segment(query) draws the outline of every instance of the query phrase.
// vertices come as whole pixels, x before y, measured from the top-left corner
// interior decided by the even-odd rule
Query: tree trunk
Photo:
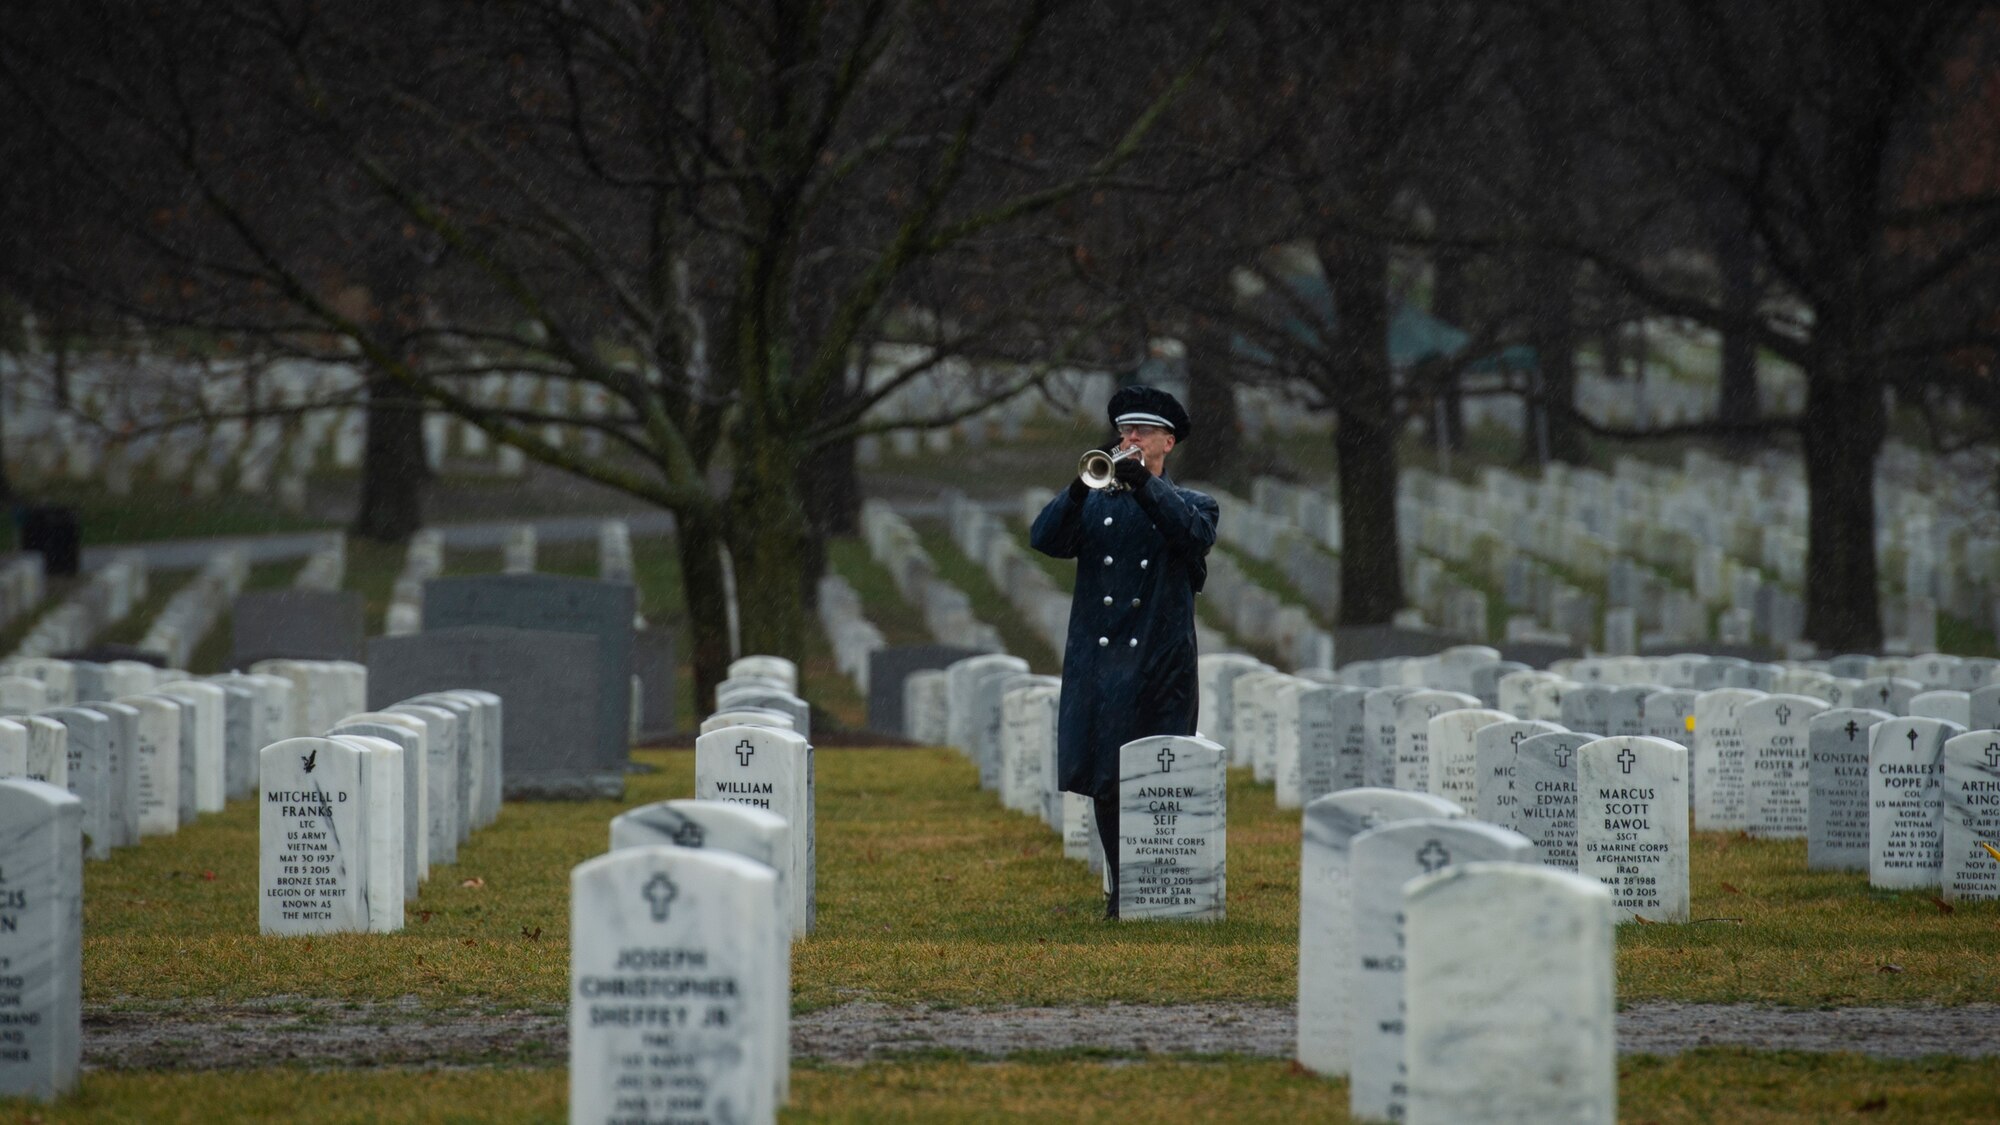
[[[1193,325],[1188,344],[1188,411],[1194,436],[1185,444],[1176,444],[1172,471],[1177,479],[1206,481],[1229,487],[1241,486],[1244,475],[1241,454],[1241,426],[1235,396],[1236,381],[1230,362],[1230,336],[1226,327],[1212,318],[1202,317]]]
[[[696,720],[706,716],[714,705],[715,689],[726,677],[730,654],[726,601],[720,550],[724,543],[717,521],[707,512],[686,510],[675,512],[677,532],[676,542],[687,610],[688,637],[687,646],[693,673]]]
[[[817,608],[817,579],[826,570],[827,542],[830,538],[857,534],[861,493],[855,459],[855,440],[849,439],[821,447],[800,461],[797,467],[797,488],[802,499],[809,532],[799,572],[802,597],[807,608]],[[828,411],[839,408],[844,389],[828,396]]]
[[[1332,295],[1339,329],[1332,357],[1332,385],[1340,390],[1334,436],[1342,526],[1340,625],[1386,624],[1402,606],[1396,503],[1398,474],[1397,443],[1401,418],[1396,408],[1387,345],[1388,313],[1386,248],[1362,237],[1334,236],[1320,241],[1319,253]]]
[[[1870,359],[1861,332],[1846,332],[1838,320],[1821,320],[1815,368],[1809,373],[1802,439],[1809,499],[1805,637],[1827,653],[1880,651],[1882,636],[1877,588],[1873,472],[1888,424],[1878,384],[1866,369]]]
[[[1730,421],[1755,421],[1760,415],[1756,345],[1752,336],[1738,327],[1724,328],[1721,339],[1718,417]],[[1716,246],[1725,312],[1735,316],[1754,316],[1757,302],[1754,249],[1751,234],[1740,221],[1722,224]],[[1743,458],[1755,450],[1756,440],[1746,432],[1736,432],[1726,439],[1726,446],[1732,455]]]
[[[1574,358],[1577,343],[1574,313],[1577,268],[1571,261],[1554,255],[1538,255],[1530,267],[1535,297],[1533,340],[1540,371],[1540,400],[1538,407],[1547,427],[1548,455],[1552,460],[1581,465],[1588,459],[1584,435],[1574,416],[1576,373]],[[1532,445],[1539,438],[1531,421],[1526,440]]]
[[[767,438],[759,449],[738,448],[739,461],[731,494],[729,543],[733,560],[743,654],[779,655],[802,663],[806,623],[805,564],[810,552],[811,532],[797,489],[790,442]]]
[[[405,543],[423,524],[423,495],[431,473],[425,458],[422,401],[388,375],[377,373],[369,378],[366,429],[359,510],[351,530],[358,537],[384,543]]]

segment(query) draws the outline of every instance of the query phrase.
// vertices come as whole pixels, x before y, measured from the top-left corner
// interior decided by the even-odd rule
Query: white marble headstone
[[[1362,832],[1395,821],[1427,818],[1452,819],[1464,815],[1464,810],[1440,797],[1379,787],[1363,787],[1339,791],[1311,802],[1304,813],[1301,856],[1297,1060],[1301,1065],[1326,1076],[1348,1074],[1352,983],[1356,974],[1350,856],[1351,841]]]
[[[426,832],[425,855],[430,864],[455,864],[464,816],[460,780],[461,757],[466,747],[461,744],[458,715],[443,707],[432,704],[397,704],[388,709],[388,713],[413,718],[425,727],[424,749],[425,757],[424,781],[426,792],[424,806]]]
[[[1578,875],[1516,863],[1458,863],[1408,884],[1404,893],[1407,1095],[1406,1120],[1414,1125],[1483,1122],[1612,1124],[1617,1120],[1614,945],[1611,895]]]
[[[1800,840],[1808,836],[1810,783],[1809,721],[1827,708],[1823,701],[1802,695],[1773,694],[1752,701],[1738,709],[1737,725],[1743,737],[1745,758],[1746,828],[1751,837]]]
[[[1475,735],[1482,727],[1514,721],[1514,716],[1503,712],[1481,708],[1464,708],[1440,713],[1428,722],[1428,739],[1430,772],[1425,791],[1450,800],[1467,809],[1476,808],[1479,796],[1479,781]]]
[[[1941,720],[1913,717],[1899,717],[1877,724],[1871,736],[1869,789],[1870,811],[1870,883],[1876,887],[1903,889],[1939,886],[1942,866],[1942,748],[1946,740],[1967,732],[1960,726]]]
[[[1952,690],[1932,690],[1915,695],[1910,699],[1905,713],[1909,716],[1935,718],[1966,726],[1971,722],[1971,698],[1968,692]]]
[[[365,880],[369,931],[383,934],[402,930],[405,916],[404,857],[406,834],[409,830],[403,788],[403,747],[397,742],[369,735],[331,735],[330,740],[363,750],[360,766],[362,782]]]
[[[1196,737],[1158,736],[1128,742],[1119,749],[1118,889],[1119,920],[1166,919],[1220,920],[1226,914],[1226,873],[1227,751],[1217,743]]]
[[[1364,720],[1370,735],[1366,744],[1362,785],[1367,787],[1396,788],[1397,707],[1401,698],[1411,693],[1413,689],[1397,685],[1369,689],[1364,698]]]
[[[1692,722],[1697,693],[1687,689],[1667,689],[1651,692],[1646,696],[1643,717],[1644,734],[1686,746],[1692,743]]]
[[[1623,736],[1590,741],[1578,749],[1577,857],[1579,874],[1600,881],[1611,894],[1619,922],[1635,917],[1650,922],[1687,922],[1690,898],[1689,818],[1687,788],[1687,751],[1678,743],[1642,736]]]
[[[326,733],[330,736],[356,735],[386,739],[401,749],[404,838],[402,848],[404,859],[404,889],[406,898],[416,896],[420,882],[429,878],[429,823],[427,763],[428,751],[428,728],[421,720],[411,715],[389,712],[363,712],[346,717]]]
[[[1350,1013],[1350,1111],[1356,1119],[1400,1120],[1406,1099],[1404,982],[1405,951],[1403,889],[1410,880],[1458,864],[1477,861],[1533,863],[1535,845],[1516,832],[1471,820],[1418,819],[1394,822],[1363,832],[1352,840],[1350,867],[1353,894],[1355,982]]]
[[[1319,685],[1300,693],[1300,798],[1303,805],[1333,792],[1362,786],[1367,732],[1364,713],[1365,689],[1338,685]]]
[[[652,846],[621,849],[587,861],[572,869],[569,1082],[569,1120],[577,1125],[612,1125],[632,1121],[772,1122],[780,1083],[776,1046],[790,1031],[769,1026],[788,1010],[771,995],[782,979],[780,933],[775,874],[770,868],[740,856],[710,849]]]
[[[1602,737],[1598,733],[1566,731],[1536,735],[1522,740],[1517,748],[1514,773],[1514,784],[1517,801],[1512,827],[1535,843],[1537,860],[1550,866],[1572,871],[1577,870],[1578,752],[1582,745]]]
[[[1737,721],[1737,711],[1744,705],[1760,697],[1763,693],[1741,688],[1717,688],[1697,696],[1691,749],[1696,829],[1703,830],[1745,829],[1747,821],[1742,731]]]
[[[81,1047],[83,846],[81,801],[67,791],[37,780],[0,780],[0,1096],[52,1101],[75,1086],[80,1069]]]
[[[1945,741],[1942,752],[1942,886],[1946,900],[2000,899],[2000,857],[1987,848],[2000,846],[2000,730],[1970,731]]]
[[[1514,786],[1516,756],[1519,744],[1526,739],[1540,734],[1561,732],[1563,728],[1558,724],[1540,720],[1509,720],[1481,726],[1473,735],[1477,793],[1474,804],[1469,806],[1480,820],[1503,827],[1514,828],[1519,798]]]
[[[135,732],[136,742],[131,759],[136,777],[140,837],[176,833],[180,823],[181,792],[181,722],[179,705],[163,697],[149,696],[131,696],[115,701],[131,707],[138,713]]]
[[[1873,726],[1893,717],[1880,710],[1842,708],[1820,712],[1809,723],[1808,871],[1867,871],[1869,866],[1870,807],[1869,756]]]
[[[350,743],[328,738],[297,738],[278,741],[260,750],[260,837],[259,920],[262,933],[285,935],[368,931],[370,914],[367,869],[367,805],[362,765],[368,751]]]
[[[160,683],[155,692],[189,699],[195,714],[196,739],[192,747],[183,746],[183,777],[189,776],[191,763],[194,782],[196,807],[202,813],[222,811],[227,797],[226,756],[226,697],[222,687],[199,681],[177,680]]]
[[[794,933],[812,930],[816,905],[815,871],[816,861],[812,747],[802,736],[790,731],[767,727],[735,726],[701,734],[696,741],[696,798],[723,801],[765,809],[784,818],[791,827],[791,869],[786,876],[792,890],[792,917]]]
[[[1428,792],[1431,781],[1430,752],[1428,740],[1430,720],[1448,711],[1479,707],[1478,699],[1470,694],[1431,690],[1411,692],[1396,702],[1396,738],[1394,787],[1417,792]]]
[[[110,720],[100,712],[92,708],[66,707],[46,712],[42,716],[62,723],[66,730],[67,788],[82,804],[82,827],[88,858],[98,860],[110,858],[115,836],[116,809],[112,805],[112,775],[109,754]]]

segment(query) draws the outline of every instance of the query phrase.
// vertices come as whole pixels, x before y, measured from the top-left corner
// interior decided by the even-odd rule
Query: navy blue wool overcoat
[[[1031,528],[1031,546],[1048,556],[1079,560],[1064,658],[1058,739],[1058,781],[1062,789],[1097,799],[1117,795],[1119,746],[1137,738],[1167,734],[1190,735],[1196,732],[1198,696],[1194,599],[1206,577],[1206,554],[1215,541],[1218,506],[1213,498],[1156,475],[1137,490],[1090,491],[1078,502],[1066,487],[1045,507]]]

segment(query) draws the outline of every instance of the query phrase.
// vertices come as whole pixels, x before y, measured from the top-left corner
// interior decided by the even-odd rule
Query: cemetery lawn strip
[[[799,1062],[792,1068],[793,1103],[778,1115],[782,1122],[1080,1121],[1162,1123],[1348,1121],[1346,1081],[1319,1078],[1282,1061],[1224,1057],[1124,1060],[1056,1055],[994,1062],[947,1057],[879,1062],[856,1067]],[[230,1123],[281,1120],[305,1123],[562,1122],[567,1114],[567,1074],[564,1068],[507,1066],[426,1070],[391,1068],[320,1071],[289,1067],[226,1071],[94,1071],[85,1073],[77,1090],[51,1106],[0,1097],[0,1116],[57,1125],[108,1122]],[[1851,1056],[1704,1049],[1668,1058],[1633,1056],[1618,1061],[1621,1118],[1673,1125],[1724,1121],[1770,1125],[1861,1116],[1873,1122],[1944,1123],[1992,1120],[2000,1060],[1877,1061]]]
[[[828,540],[828,569],[846,580],[859,597],[867,620],[881,632],[886,643],[891,646],[933,643],[919,610],[909,605],[897,588],[889,571],[870,556],[866,542],[856,538],[844,537]]]
[[[1295,992],[1299,818],[1241,770],[1230,771],[1228,920],[1217,923],[1104,923],[1098,884],[1039,821],[1005,810],[977,788],[975,767],[953,749],[827,749],[817,753],[819,928],[794,945],[794,1008],[804,1012],[852,1001],[957,1007],[1234,1002],[1289,1004]],[[181,998],[231,1002],[271,996],[550,1008],[567,996],[568,870],[604,849],[609,818],[626,807],[693,792],[692,751],[642,750],[633,757],[658,769],[629,777],[625,802],[508,803],[498,821],[463,844],[458,865],[434,867],[400,934],[273,938],[257,935],[257,806],[248,800],[85,867],[85,997],[94,1006],[144,1005]],[[1803,844],[1698,832],[1692,851],[1694,924],[1619,927],[1619,998],[1789,1006],[1964,1004],[2000,996],[2000,902],[1960,902],[1945,914],[1926,892],[1871,892],[1864,875],[1805,873]]]
[[[994,586],[983,568],[961,552],[942,523],[930,520],[913,522],[922,545],[936,563],[938,577],[956,586],[968,596],[973,612],[978,619],[996,627],[1008,652],[1027,660],[1032,671],[1039,674],[1059,675],[1060,667],[1056,653]]]
[[[197,674],[206,675],[226,671],[232,651],[233,614],[225,611],[217,620],[214,626],[192,651],[189,660],[189,670]],[[243,588],[244,592],[288,588],[305,564],[305,559],[295,559],[251,566]]]
[[[198,498],[183,484],[156,483],[141,479],[127,496],[113,496],[97,482],[47,481],[22,490],[33,503],[71,506],[77,510],[83,546],[94,546],[189,538],[269,534],[333,528],[329,522],[284,512],[271,498],[226,492]]]
[[[383,633],[387,609],[393,594],[395,580],[401,572],[407,553],[407,545],[382,543],[352,535],[347,541],[347,562],[344,588],[362,594],[364,601],[364,625],[368,636],[379,636]]]

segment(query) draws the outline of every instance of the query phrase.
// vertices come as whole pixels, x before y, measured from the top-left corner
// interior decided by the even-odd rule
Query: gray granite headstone
[[[378,710],[422,694],[470,687],[490,691],[505,701],[507,718],[503,743],[504,796],[511,799],[617,799],[623,795],[627,760],[624,716],[618,716],[613,740],[604,739],[599,725],[608,718],[596,680],[603,642],[588,635],[492,627],[428,630],[416,635],[372,638],[369,643],[369,709]],[[484,800],[474,792],[475,810],[485,808]]]
[[[1468,863],[1414,881],[1404,891],[1407,1094],[1407,1121],[1419,1123],[1511,1122],[1610,1125],[1617,1119],[1617,1080],[1613,906],[1604,890],[1581,877],[1518,863]]]
[[[639,728],[641,740],[654,740],[670,735],[678,729],[679,688],[678,684],[676,635],[673,629],[663,624],[653,623],[646,628],[636,630],[633,637],[632,672],[640,680]]]
[[[1690,903],[1689,811],[1687,793],[1687,751],[1679,743],[1642,736],[1621,736],[1590,741],[1578,750],[1577,873],[1598,880],[1611,892],[1618,921],[1636,918],[1659,923],[1688,921]]]
[[[1512,719],[1481,726],[1474,734],[1474,752],[1476,779],[1475,815],[1481,820],[1501,827],[1514,828],[1519,801],[1515,786],[1516,754],[1521,742],[1537,735],[1562,732],[1563,728],[1558,724],[1541,720]]]
[[[1806,696],[1777,694],[1754,700],[1738,709],[1737,721],[1745,746],[1746,829],[1753,838],[1800,839],[1809,835],[1808,803],[1810,794],[1809,722],[1827,708],[1822,701]]]
[[[1128,921],[1147,919],[1220,920],[1226,915],[1226,869],[1227,753],[1220,745],[1199,737],[1157,736],[1132,741],[1120,747],[1119,790],[1119,920]]]
[[[41,781],[0,779],[0,1096],[52,1101],[75,1086],[80,1068],[81,1043],[83,847],[81,803],[73,794]]]
[[[1538,735],[1523,739],[1517,748],[1514,781],[1517,803],[1512,827],[1535,843],[1535,857],[1546,865],[1572,871],[1577,869],[1578,750],[1585,744],[1603,737],[1597,733],[1565,731]]]
[[[1887,712],[1869,709],[1841,708],[1818,713],[1809,722],[1808,871],[1867,871],[1869,866],[1870,805],[1869,756],[1873,726],[1893,717]]]
[[[467,680],[451,687],[484,687],[509,700],[510,724],[506,779],[510,795],[584,795],[570,789],[585,774],[595,795],[621,795],[628,752],[635,593],[631,584],[539,574],[506,574],[432,579],[423,586],[425,634],[467,627],[496,627],[592,637],[594,644],[593,693],[599,720],[589,730],[594,741],[583,744],[575,727],[569,735],[576,748],[557,763],[516,763],[512,720],[533,721],[526,706],[516,706],[510,696],[487,684]],[[372,680],[376,641],[370,641],[370,707],[376,709],[414,693],[406,690],[376,697]]]
[[[1870,754],[1870,882],[1873,886],[1898,889],[1939,886],[1942,868],[1942,746],[1948,739],[1964,733],[1964,728],[1942,720],[1900,716],[1876,725],[1872,736]]]
[[[1464,810],[1440,797],[1385,788],[1356,788],[1339,791],[1308,803],[1304,812],[1301,854],[1297,1062],[1319,1074],[1337,1077],[1348,1073],[1352,983],[1356,974],[1350,856],[1351,841],[1363,831],[1396,821],[1425,818],[1452,819],[1464,815]]]
[[[904,709],[904,684],[912,672],[944,669],[958,661],[978,654],[976,650],[952,645],[903,645],[880,648],[869,654],[867,720],[869,729],[880,733],[908,737],[915,737],[905,724]]]
[[[1946,900],[2000,899],[2000,857],[1988,849],[2000,846],[2000,730],[1970,731],[1945,741],[1942,753],[1942,886]]]
[[[245,592],[236,597],[232,612],[232,667],[245,668],[262,660],[278,658],[321,660],[362,661],[365,653],[364,598],[359,592],[289,589]]]
[[[763,864],[719,850],[652,846],[621,849],[579,864],[571,873],[569,1121],[578,1125],[612,1125],[632,1121],[775,1122],[781,1081],[778,1044],[789,1036],[787,1009],[773,994],[785,977],[779,962],[785,956],[774,872]]]
[[[1400,1121],[1406,1099],[1404,974],[1405,960],[1403,889],[1410,880],[1459,864],[1480,861],[1534,863],[1535,846],[1516,832],[1471,820],[1416,819],[1392,822],[1359,834],[1350,845],[1355,943],[1352,957],[1357,967],[1350,1012],[1350,1112],[1357,1119]]]

